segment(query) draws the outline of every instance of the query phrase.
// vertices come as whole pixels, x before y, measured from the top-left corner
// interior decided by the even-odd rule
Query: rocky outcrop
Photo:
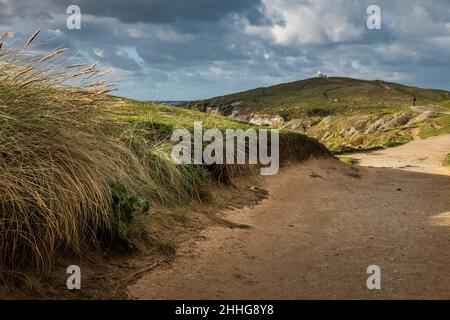
[[[370,125],[364,133],[367,134],[372,134],[378,132],[384,131],[385,120],[384,118],[380,118]]]
[[[339,131],[339,134],[342,136],[350,136],[362,134],[354,127],[348,127],[350,128],[345,128]]]
[[[283,128],[295,131],[302,133],[305,133],[307,130],[308,129],[314,125],[314,121],[312,120],[298,119],[294,119],[289,121],[284,124]]]
[[[284,122],[284,119],[280,116],[276,115],[276,116],[265,115],[261,115],[257,114],[258,115],[254,115],[249,121],[250,123],[258,125],[262,125],[275,126],[280,124]]]
[[[436,112],[428,111],[423,113],[422,113],[415,117],[411,119],[408,123],[408,125],[415,125],[422,122],[432,118],[436,116]]]
[[[384,126],[385,131],[386,130],[389,130],[394,128],[406,125],[413,117],[413,114],[410,112],[403,112],[401,113],[395,114],[393,118],[388,121]]]
[[[421,120],[417,121],[416,119],[422,119],[422,114],[415,117],[413,113],[409,112],[400,112],[402,113],[397,113],[390,117],[385,117],[377,119],[375,122],[371,123],[368,127],[364,132],[364,134],[371,134],[379,132],[385,132],[391,130],[395,128],[407,126],[412,125],[414,121],[420,122]]]
[[[361,113],[323,115],[311,114],[305,113],[302,118],[297,118],[291,119],[287,113],[285,116],[265,113],[249,113],[244,109],[236,107],[240,105],[240,102],[234,102],[220,107],[216,107],[209,111],[226,115],[234,119],[251,123],[257,125],[263,125],[281,129],[286,129],[305,134],[319,140],[332,150],[336,151],[349,150],[354,150],[364,148],[384,147],[407,142],[410,138],[408,134],[410,127],[417,126],[435,116],[435,112],[425,112],[420,114],[408,111],[399,111],[394,113],[384,112],[372,112],[367,114]]]
[[[354,129],[357,131],[364,131],[370,123],[374,121],[374,116],[368,115],[364,115],[359,119],[358,119],[354,125]]]
[[[233,113],[237,113],[235,107],[241,106],[242,102],[240,101],[235,101],[237,102],[227,103],[228,104],[214,105],[212,104],[208,106],[205,106],[201,111],[209,113],[219,114],[223,116],[233,116]]]

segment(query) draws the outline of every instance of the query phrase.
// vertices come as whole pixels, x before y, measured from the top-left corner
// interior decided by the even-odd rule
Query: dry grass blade
[[[28,47],[39,34],[42,30],[42,28],[39,28],[38,30],[33,33],[27,41],[24,47],[22,48],[24,49]]]
[[[59,49],[49,53],[45,55],[45,56],[38,60],[38,63],[40,63],[55,57],[55,56],[59,55],[68,51],[68,49],[62,48],[64,49]]]
[[[88,65],[85,64],[75,64],[67,66],[64,68],[68,69],[73,68],[84,67]]]
[[[9,32],[5,32],[0,36],[0,40],[2,40],[11,35],[13,33]]]

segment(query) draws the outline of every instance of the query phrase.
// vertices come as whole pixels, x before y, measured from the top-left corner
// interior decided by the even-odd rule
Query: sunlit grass
[[[444,115],[446,114],[442,115],[439,115],[433,119],[429,121],[428,121],[422,125],[419,135],[422,139],[443,134],[449,134],[450,132],[450,115]]]
[[[193,128],[194,121],[202,121],[204,128],[250,128],[247,124],[216,115],[124,99],[105,95],[113,87],[96,78],[103,74],[92,65],[57,65],[49,62],[66,52],[60,49],[47,53],[32,55],[23,50],[6,49],[4,45],[0,52],[0,268],[0,278],[17,267],[47,273],[60,253],[82,254],[87,248],[99,248],[103,244],[112,242],[125,248],[136,249],[129,227],[138,215],[152,216],[154,208],[172,208],[165,220],[172,219],[170,212],[178,212],[194,203],[213,203],[216,198],[212,186],[216,184],[229,184],[236,178],[251,176],[257,173],[256,167],[251,165],[175,165],[170,156],[171,147],[170,134],[175,127]],[[299,134],[283,132],[280,138],[281,159],[299,160],[328,154],[327,150],[314,140]],[[149,237],[163,244],[164,234]],[[157,222],[152,222],[151,231],[158,232]],[[26,47],[37,37],[38,32],[31,36]]]

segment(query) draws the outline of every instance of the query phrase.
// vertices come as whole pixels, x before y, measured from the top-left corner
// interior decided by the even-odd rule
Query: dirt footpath
[[[250,225],[250,229],[232,229],[214,226],[202,231],[203,240],[193,240],[183,245],[174,263],[161,267],[146,275],[128,289],[138,299],[301,299],[326,298],[450,298],[450,176],[438,175],[380,168],[367,168],[345,165],[333,160],[312,161],[284,169],[278,175],[266,178],[264,183],[271,196],[256,207],[222,213],[225,218]],[[368,290],[366,268],[373,263],[381,268],[381,290]]]
[[[450,134],[432,137],[422,140],[417,137],[412,142],[396,147],[377,151],[343,155],[358,160],[358,164],[362,166],[385,167],[389,167],[411,171],[438,174],[450,175],[450,169],[442,166],[443,161],[445,157],[450,151]]]
[[[412,111],[421,113],[428,112],[432,112],[444,114],[450,114],[450,110],[442,107],[434,106],[412,106],[410,107]]]

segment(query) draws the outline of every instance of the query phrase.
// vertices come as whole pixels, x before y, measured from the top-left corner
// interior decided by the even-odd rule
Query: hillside
[[[373,81],[334,77],[328,79],[314,78],[252,90],[192,103],[186,107],[220,114],[251,123],[289,129],[309,135],[318,139],[334,152],[385,147],[407,142],[411,140],[410,130],[414,128],[424,128],[426,136],[450,132],[449,116],[442,113],[449,109],[450,91],[418,88],[377,80]],[[416,96],[416,105],[424,108],[411,110],[412,100]]]
[[[417,99],[417,105],[438,105],[450,99],[450,91],[416,88],[378,80],[371,81],[337,77],[331,77],[327,79],[321,78],[313,78],[262,88],[258,88],[247,91],[205,100],[202,104],[209,107],[221,107],[225,110],[227,105],[232,104],[240,113],[261,112],[294,118],[306,115],[320,115],[341,114],[345,112],[366,111],[371,111],[375,109],[394,108],[400,108],[410,106],[414,94]]]

